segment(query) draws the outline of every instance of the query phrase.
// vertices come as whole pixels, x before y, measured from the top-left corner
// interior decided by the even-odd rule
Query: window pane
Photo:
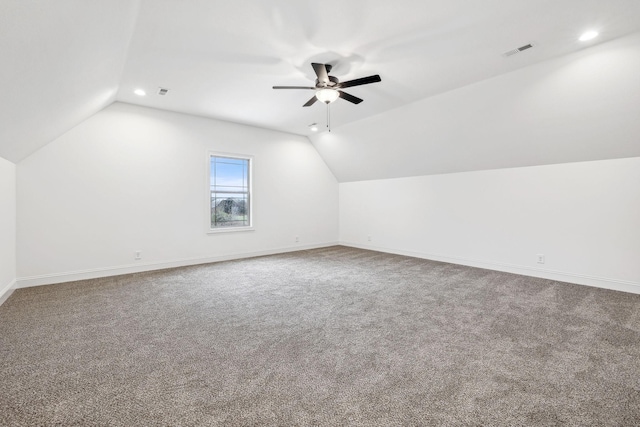
[[[215,186],[225,186],[242,188],[246,188],[247,182],[244,165],[232,164],[217,162],[215,169],[216,173],[215,180]]]
[[[249,159],[243,159],[212,156],[211,161],[210,189],[211,201],[211,228],[230,227],[245,227],[250,226],[249,191]]]

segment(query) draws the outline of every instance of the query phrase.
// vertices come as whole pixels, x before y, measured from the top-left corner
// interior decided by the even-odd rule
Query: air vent
[[[166,95],[168,93],[168,89],[164,88],[159,88],[158,93],[158,95]]]
[[[535,46],[531,43],[528,44],[514,49],[513,49],[503,53],[503,56],[508,57],[514,55],[518,53],[529,49]]]

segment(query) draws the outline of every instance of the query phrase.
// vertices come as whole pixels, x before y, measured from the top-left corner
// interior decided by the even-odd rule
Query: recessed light
[[[134,89],[134,94],[135,94],[139,96],[145,96],[146,94],[146,92],[144,90],[140,89],[136,89],[135,91]]]
[[[313,132],[317,132],[319,129],[316,123],[312,123],[314,124],[309,125],[309,129]]]
[[[582,41],[586,41],[591,40],[598,36],[600,34],[596,31],[587,31],[580,36],[579,40]]]

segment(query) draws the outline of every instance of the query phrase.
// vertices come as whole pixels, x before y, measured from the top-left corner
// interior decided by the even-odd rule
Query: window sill
[[[214,229],[209,229],[206,234],[212,234],[225,233],[236,232],[255,231],[255,228],[252,226],[248,227],[233,227]]]

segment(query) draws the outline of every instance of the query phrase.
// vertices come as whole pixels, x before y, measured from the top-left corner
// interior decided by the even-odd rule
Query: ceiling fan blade
[[[311,64],[317,76],[318,82],[321,83],[328,84],[329,80],[327,71],[326,66],[325,64],[313,63]]]
[[[273,89],[316,89],[315,87],[299,86],[273,86]]]
[[[363,100],[363,99],[356,97],[340,90],[338,90],[339,94],[340,97],[352,103],[357,104],[361,103]]]
[[[366,77],[365,77],[352,80],[339,83],[338,87],[342,88],[346,88],[361,85],[379,82],[381,81],[381,79],[379,75],[374,75]]]
[[[312,105],[317,101],[317,97],[315,95],[308,101],[302,106],[304,107],[308,107]]]

